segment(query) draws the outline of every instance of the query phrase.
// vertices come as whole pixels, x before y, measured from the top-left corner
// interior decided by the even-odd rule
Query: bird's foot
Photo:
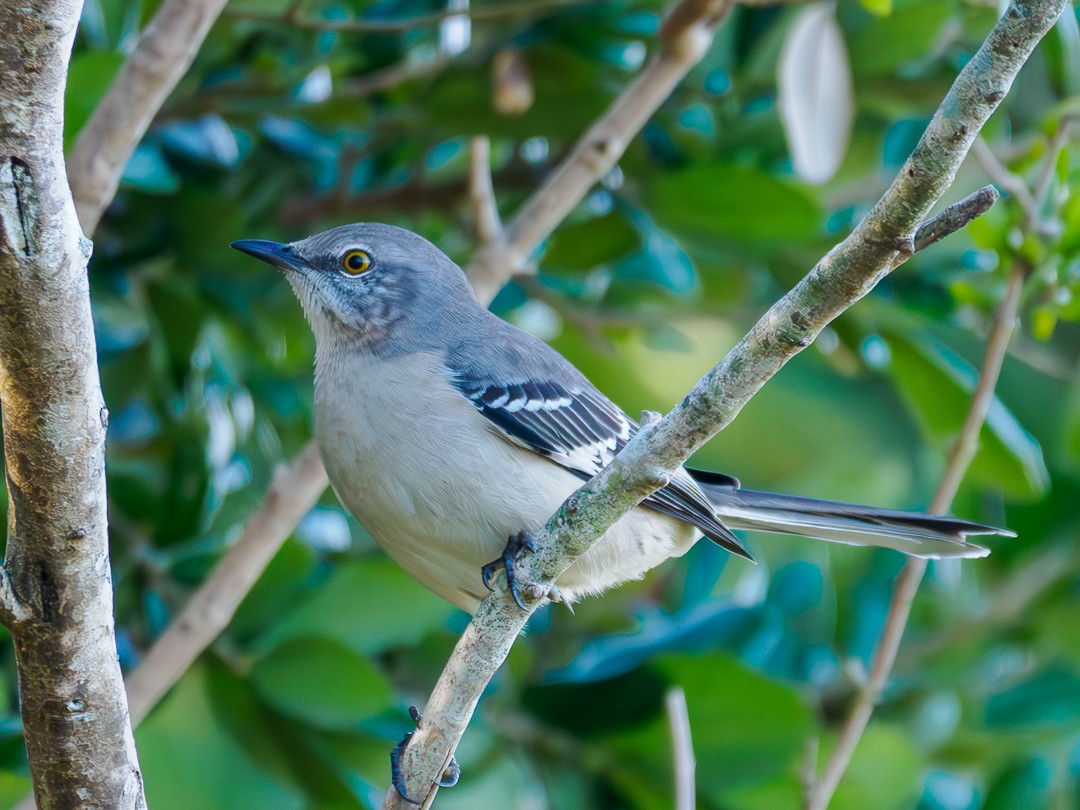
[[[500,569],[505,570],[508,588],[517,605],[523,610],[527,610],[522,598],[523,589],[533,599],[546,595],[551,601],[563,601],[557,587],[553,586],[547,594],[538,591],[535,583],[522,583],[517,574],[516,565],[522,552],[535,552],[535,544],[531,535],[525,530],[509,537],[505,548],[500,557],[481,568],[481,574],[484,585],[489,591],[493,590],[490,582],[493,575]]]
[[[407,794],[404,776],[401,769],[401,758],[414,732],[410,731],[404,735],[403,739],[392,749],[390,756],[392,785],[400,796],[408,803],[418,805],[422,802],[413,799]],[[451,757],[450,761],[437,783],[439,787],[452,787],[457,784],[460,777],[460,768],[455,758]],[[418,728],[423,716],[415,706],[410,706],[409,712]]]

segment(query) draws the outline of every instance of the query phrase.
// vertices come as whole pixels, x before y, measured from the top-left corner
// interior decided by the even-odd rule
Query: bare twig
[[[684,691],[679,687],[672,687],[665,696],[665,705],[672,742],[674,783],[674,801],[673,806],[675,810],[693,810],[696,806],[695,760],[687,705]]]
[[[828,805],[867,726],[894,664],[913,601],[926,569],[927,561],[921,558],[909,558],[896,580],[882,636],[874,656],[868,678],[859,691],[841,732],[836,746],[824,770],[806,796],[805,810],[824,810]],[[947,511],[978,448],[978,438],[990,406],[1007,347],[1015,325],[1026,268],[1018,265],[1013,271],[988,340],[978,383],[958,438],[950,453],[943,477],[932,500],[929,511],[938,515]]]
[[[437,789],[435,779],[445,768],[484,689],[552,582],[590,547],[593,541],[644,497],[667,483],[675,470],[710,437],[731,422],[744,405],[789,359],[809,345],[826,325],[864,295],[890,270],[903,237],[909,238],[952,180],[972,141],[1005,94],[1034,47],[1061,14],[1066,0],[1013,2],[976,55],[966,64],[914,151],[880,201],[847,239],[835,247],[794,289],[773,306],[717,367],[708,373],[669,415],[642,430],[605,469],[570,497],[536,538],[537,551],[519,563],[519,586],[523,581],[527,610],[519,610],[500,580],[498,591],[483,601],[460,639],[424,710],[424,724],[413,735],[401,761],[408,791],[431,802]],[[383,803],[384,810],[406,810],[406,802],[391,789]],[[699,0],[681,13],[701,7]]]
[[[949,205],[937,215],[921,225],[916,232],[913,240],[914,250],[918,252],[959,230],[990,209],[1000,196],[994,186],[985,186],[956,203]]]
[[[972,147],[972,155],[990,178],[995,183],[1015,198],[1030,219],[1038,219],[1038,213],[1036,201],[1027,185],[1022,178],[1012,172],[1001,163],[983,137],[979,136]]]
[[[139,41],[90,119],[80,132],[70,155],[68,167],[69,180],[83,231],[88,235],[93,233],[105,209],[115,195],[123,169],[165,100],[188,69],[211,26],[225,5],[226,0],[165,0],[141,34]]]
[[[490,142],[487,136],[473,136],[470,142],[470,159],[469,192],[474,214],[474,226],[476,242],[481,249],[501,243],[504,237],[503,229],[496,202],[490,168]]]
[[[132,722],[138,724],[150,710],[230,621],[239,605],[299,521],[310,509],[327,487],[328,481],[315,446],[312,442],[287,466],[279,468],[263,503],[246,524],[243,534],[190,599],[184,609],[157,640],[126,680]]]
[[[539,190],[521,207],[507,227],[505,243],[501,250],[488,251],[475,257],[467,272],[479,300],[488,303],[511,275],[528,271],[527,260],[530,254],[555,228],[578,203],[593,184],[614,166],[633,138],[686,74],[704,55],[720,22],[734,4],[734,0],[681,0],[673,5],[661,26],[658,51],[630,85],[623,91],[604,115],[595,122],[556,169],[547,177]]]

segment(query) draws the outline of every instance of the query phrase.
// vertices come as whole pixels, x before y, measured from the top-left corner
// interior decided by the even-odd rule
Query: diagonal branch
[[[326,489],[328,482],[315,445],[310,443],[288,467],[283,466],[277,470],[262,507],[252,515],[239,539],[200,587],[189,599],[184,609],[157,640],[127,679],[127,690],[132,721],[136,726],[229,622],[244,598],[298,523]]]
[[[77,138],[68,160],[68,175],[80,222],[85,233],[91,235],[116,192],[124,168],[161,106],[190,66],[211,26],[225,6],[226,0],[165,0],[141,34],[138,44],[124,64],[106,94]]]
[[[409,794],[434,799],[436,776],[444,770],[483,692],[552,582],[618,519],[643,498],[665,484],[691,453],[733,420],[750,398],[791,358],[811,343],[824,327],[873,288],[890,270],[902,244],[910,244],[917,226],[952,181],[972,141],[1005,94],[1034,47],[1061,14],[1066,0],[1030,0],[1012,3],[973,59],[964,67],[917,146],[886,193],[854,232],[820,261],[812,271],[768,311],[717,367],[704,376],[678,406],[662,419],[646,426],[609,465],[568,499],[536,539],[537,552],[522,563],[522,575],[537,584],[528,598],[529,610],[519,610],[503,587],[483,602],[458,643],[424,710],[424,721],[403,754],[402,765]],[[390,789],[383,805],[384,810],[406,810],[405,801]]]
[[[835,791],[868,724],[894,664],[913,601],[926,569],[927,561],[921,558],[910,558],[897,578],[887,615],[886,623],[865,684],[860,689],[839,737],[838,742],[821,776],[808,791],[805,806],[806,810],[825,810]],[[957,441],[950,453],[943,477],[929,507],[930,514],[946,513],[977,450],[979,434],[990,407],[997,381],[1017,317],[1023,283],[1028,269],[1019,263],[1010,276],[1007,289],[994,323],[981,367],[979,380]]]
[[[860,689],[840,733],[837,744],[820,778],[807,789],[805,810],[824,810],[832,797],[868,724],[894,665],[913,601],[926,570],[926,560],[912,558],[905,565],[895,582],[882,636],[874,655],[869,676]],[[1016,259],[989,335],[977,385],[956,442],[950,451],[942,478],[929,507],[930,513],[943,513],[948,510],[977,451],[980,432],[987,416],[1004,359],[1018,316],[1023,285],[1032,269],[1022,260]],[[1044,236],[1052,235],[1055,231],[1039,216],[1050,184],[1045,178],[1052,172],[1065,141],[1065,125],[1053,136],[1043,167],[1043,171],[1032,192],[1024,181],[999,162],[981,137],[976,139],[971,150],[990,178],[1015,196],[1025,215],[1021,231]],[[985,187],[970,198],[986,192]]]
[[[526,263],[532,251],[549,235],[580,201],[591,187],[614,166],[634,137],[687,73],[701,60],[711,43],[715,30],[734,4],[734,0],[680,0],[669,9],[660,29],[658,51],[633,81],[580,139],[566,158],[545,180],[542,186],[519,210],[507,227],[505,242],[499,249],[480,252],[466,271],[479,300],[488,304],[511,275],[527,271]]]

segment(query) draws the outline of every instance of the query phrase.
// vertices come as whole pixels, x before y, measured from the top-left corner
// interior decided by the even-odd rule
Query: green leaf
[[[214,714],[209,698],[207,669],[197,663],[138,729],[136,735],[140,762],[145,780],[148,804],[155,808],[183,810],[225,810],[262,807],[286,810],[305,807],[305,801],[297,792],[275,780],[255,765]]]
[[[354,728],[362,721],[390,707],[393,701],[393,692],[385,675],[352,650],[333,642],[316,639],[301,639],[286,642],[258,661],[251,673],[252,686],[262,699],[282,712],[319,728],[344,730]]]
[[[860,741],[829,806],[831,810],[864,810],[869,807],[878,810],[902,810],[912,807],[920,789],[920,775],[923,764],[911,741],[898,729],[874,723],[867,729]],[[823,751],[819,761],[826,761]]]
[[[303,582],[314,570],[317,562],[315,553],[308,545],[289,538],[283,545],[239,606],[230,624],[230,631],[239,636],[249,635],[272,625],[281,615],[287,604],[299,594]]]
[[[150,194],[172,194],[180,188],[180,179],[172,169],[156,141],[144,141],[137,147],[123,170],[122,179],[123,183],[139,191]]]
[[[875,18],[872,23],[848,38],[849,52],[852,67],[857,76],[870,76],[893,72],[904,65],[926,57],[928,42],[934,41],[943,27],[955,14],[955,4],[941,0],[923,0],[895,9],[889,16]]]
[[[123,54],[109,51],[91,51],[72,56],[65,90],[64,121],[65,130],[64,137],[65,151],[69,148],[89,118],[111,84],[124,59]]]
[[[640,245],[640,238],[634,228],[620,212],[612,212],[603,216],[572,223],[557,229],[547,244],[542,259],[544,269],[560,269],[587,271],[607,262],[611,262],[625,255]]]
[[[319,638],[333,640],[358,652],[374,654],[395,646],[415,644],[432,632],[443,630],[454,608],[416,583],[399,567],[386,557],[373,555],[362,559],[346,561],[339,565],[328,580],[258,640],[257,645],[263,649],[289,639],[302,638]]]
[[[1052,788],[1054,781],[1054,768],[1050,761],[1041,757],[1032,757],[1014,764],[998,777],[988,791],[982,810],[1011,810],[1022,807],[1033,810],[1053,807]]]
[[[977,380],[977,371],[940,342],[924,338],[910,339],[898,333],[889,333],[888,338],[891,355],[890,371],[896,384],[916,419],[928,437],[944,450],[951,446],[962,426]],[[980,446],[971,468],[970,477],[1018,496],[1033,497],[1043,493],[1048,485],[1049,475],[1039,443],[995,395],[980,436]]]
[[[714,163],[656,175],[646,192],[646,201],[660,224],[674,231],[684,231],[733,242],[779,239],[790,241],[814,235],[820,229],[822,217],[819,206],[803,188],[751,167]]]

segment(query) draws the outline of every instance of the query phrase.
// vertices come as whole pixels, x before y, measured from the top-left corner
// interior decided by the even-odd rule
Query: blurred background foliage
[[[96,235],[91,280],[106,401],[111,411],[107,468],[121,663],[129,670],[224,553],[264,494],[274,466],[311,438],[312,337],[285,282],[226,246],[242,236],[288,240],[348,221],[380,219],[420,231],[464,264],[474,244],[466,190],[469,136],[491,136],[495,189],[508,216],[638,69],[652,47],[662,7],[651,0],[512,0],[473,6],[474,20],[434,18],[444,7],[421,0],[234,0],[127,167],[121,190]],[[1080,34],[1072,8],[1032,58],[985,134],[992,151],[1025,182],[1046,187],[1038,224],[1011,198],[967,229],[915,257],[790,364],[694,462],[738,475],[746,485],[911,509],[926,506],[963,416],[993,309],[1016,262],[1030,268],[1022,314],[978,455],[953,511],[1018,531],[983,561],[932,565],[885,698],[835,798],[834,808],[1080,808],[1080,387],[1077,382],[1080,269],[1080,147],[1063,127],[1080,108]],[[539,274],[508,285],[493,305],[501,315],[552,342],[628,411],[669,409],[763,311],[864,215],[911,149],[952,80],[996,20],[996,3],[947,0],[841,0],[836,6],[737,8],[706,57],[635,140],[620,163],[537,252]],[[902,557],[894,553],[751,535],[756,567],[707,545],[604,597],[539,613],[495,681],[459,751],[463,781],[439,795],[439,808],[666,808],[672,805],[672,756],[663,696],[673,684],[685,690],[698,765],[700,808],[798,807],[809,750],[825,755],[873,650]],[[408,705],[422,703],[468,618],[424,591],[386,560],[329,492],[287,542],[225,633],[136,731],[150,805],[156,808],[362,808],[376,806],[388,781],[388,751],[409,727]],[[155,3],[87,0],[71,66],[66,118],[70,143],[101,96]],[[0,648],[0,804],[11,805],[29,790],[10,642]],[[824,136],[807,135],[792,76],[828,68],[837,79]],[[948,200],[988,182],[984,167],[969,159]]]

